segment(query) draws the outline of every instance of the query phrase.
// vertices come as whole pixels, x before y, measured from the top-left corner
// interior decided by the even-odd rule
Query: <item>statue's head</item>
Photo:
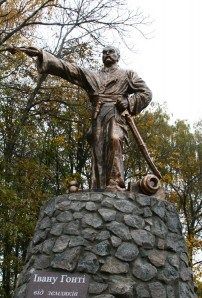
[[[118,62],[120,57],[120,53],[119,49],[113,46],[108,46],[104,48],[102,54],[102,58],[104,65],[108,67]]]

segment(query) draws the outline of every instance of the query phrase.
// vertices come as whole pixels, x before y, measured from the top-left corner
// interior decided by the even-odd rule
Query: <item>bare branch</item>
[[[7,1],[8,0],[0,0],[0,6]]]
[[[42,10],[43,8],[47,6],[48,3],[54,1],[52,0],[48,0],[42,4],[34,11],[18,26],[13,30],[10,32],[0,41],[0,45],[1,45],[10,38],[17,32],[21,30],[21,29],[27,25],[28,21],[38,14],[38,12]]]
[[[194,266],[201,264],[202,264],[202,261],[196,261],[198,262],[194,262],[193,265]]]

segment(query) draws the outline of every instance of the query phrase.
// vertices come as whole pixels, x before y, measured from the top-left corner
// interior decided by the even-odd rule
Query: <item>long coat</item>
[[[117,100],[128,100],[128,109],[131,115],[135,115],[142,111],[147,106],[151,100],[152,95],[150,90],[142,79],[133,71],[120,69],[117,64],[107,68],[105,67],[96,72],[88,69],[82,68],[74,64],[57,58],[51,54],[43,51],[43,58],[38,61],[38,69],[40,73],[45,73],[58,76],[84,89],[87,93],[92,104],[93,109],[92,126],[90,132],[90,143],[92,147],[92,188],[99,189],[104,189],[108,186],[114,186],[118,188],[125,188],[124,182],[123,151],[123,141],[127,134],[127,129],[125,119],[121,114],[116,105]]]

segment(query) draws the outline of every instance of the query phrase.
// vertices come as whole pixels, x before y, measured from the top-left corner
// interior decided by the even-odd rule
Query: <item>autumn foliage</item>
[[[125,10],[123,1],[119,0],[113,1],[114,11],[111,15],[111,0],[58,1],[50,0],[0,0],[0,182],[1,214],[0,218],[1,234],[0,252],[2,283],[0,291],[0,296],[7,298],[11,297],[18,275],[24,263],[27,247],[32,236],[40,207],[50,196],[67,192],[67,182],[76,177],[80,183],[80,188],[90,188],[90,149],[86,140],[86,134],[90,126],[91,106],[83,91],[61,79],[49,76],[39,75],[36,70],[35,62],[21,54],[14,56],[5,51],[6,47],[12,45],[36,45],[50,51],[59,57],[80,63],[90,64],[97,68],[94,58],[95,53],[92,48],[96,49],[104,40],[108,31],[123,37],[127,29],[136,27],[145,23],[145,19],[139,11],[135,13]],[[202,123],[198,123],[192,129],[186,121],[181,120],[171,123],[169,117],[164,108],[157,105],[138,116],[135,120],[148,148],[163,176],[163,181],[167,194],[168,199],[176,204],[183,224],[183,231],[187,240],[190,261],[198,278],[200,274],[200,261],[196,256],[202,247],[201,232],[201,220],[202,204],[201,197],[202,177],[202,140],[201,129]],[[134,141],[130,135],[129,144],[125,148],[125,177],[126,181],[137,179],[148,173],[148,168]],[[123,13],[118,13],[121,6]]]

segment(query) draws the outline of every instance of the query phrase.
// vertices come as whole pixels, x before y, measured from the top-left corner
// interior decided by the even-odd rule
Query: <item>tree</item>
[[[167,197],[171,202],[175,203],[178,209],[183,227],[183,231],[186,237],[190,264],[198,277],[200,274],[201,262],[197,257],[202,247],[202,203],[201,199],[202,191],[202,145],[201,122],[197,123],[193,130],[184,120],[177,120],[174,124],[170,124],[170,118],[163,108],[156,105],[153,109],[149,109],[144,113],[139,115],[135,120],[139,129],[156,164],[163,176],[163,185],[167,193]],[[129,139],[129,146],[127,150],[126,163],[126,178],[138,180],[149,171],[148,166],[139,152],[134,140]]]
[[[23,1],[19,0],[15,1],[5,0],[0,1],[0,29],[1,27],[0,34],[1,38],[0,39],[0,46],[7,42],[7,41],[12,42],[16,42],[21,38],[21,34],[26,33],[25,28],[30,26],[30,22],[38,21],[42,16],[44,12],[48,10],[50,12],[51,8],[52,8],[56,5],[57,1],[51,0],[35,0],[31,1],[27,0]]]
[[[144,24],[145,20],[142,14],[138,12],[135,14],[124,9],[124,2],[119,0],[113,1],[113,13],[111,9],[112,0],[104,0],[63,1],[43,0],[20,0],[12,1],[0,0],[0,7],[0,93],[0,157],[2,202],[2,235],[1,256],[2,260],[3,288],[2,296],[10,297],[16,281],[16,277],[25,256],[27,245],[32,234],[39,208],[45,198],[50,194],[59,193],[66,188],[65,182],[79,171],[84,179],[86,176],[89,184],[89,149],[80,130],[86,133],[88,121],[85,111],[89,108],[86,104],[84,96],[79,89],[73,87],[66,84],[64,88],[62,81],[44,76],[38,76],[33,63],[20,54],[17,59],[4,51],[8,45],[31,45],[35,40],[35,45],[46,48],[59,57],[67,59],[88,57],[92,61],[91,48],[88,43],[102,43],[106,35],[107,30],[118,33],[122,39],[126,28],[138,28],[138,24]],[[72,110],[77,107],[80,117]],[[77,103],[72,103],[68,98],[76,99]],[[62,94],[58,90],[58,86],[63,90]]]
[[[192,266],[197,265],[199,261],[195,262],[193,259],[194,254],[200,249],[202,248],[202,241],[201,237],[202,233],[202,206],[201,197],[202,193],[201,150],[202,142],[201,127],[201,123],[197,124],[194,132],[191,132],[190,127],[183,121],[177,121],[173,130],[172,146],[174,151],[172,155],[172,163],[170,163],[172,167],[173,179],[170,184],[172,188],[177,196],[177,202],[179,210],[181,214],[181,221],[183,225],[187,241],[189,255],[190,261]]]
[[[95,68],[93,46],[106,43],[105,39],[107,35],[111,38],[112,33],[123,39],[125,31],[133,27],[139,30],[138,26],[148,22],[139,11],[135,13],[124,10],[124,2],[120,0],[84,0],[80,1],[26,0],[0,0],[0,26],[1,30],[0,45],[0,156],[1,213],[2,241],[0,251],[2,261],[3,285],[2,296],[11,297],[17,275],[20,270],[24,260],[28,243],[32,235],[39,209],[44,200],[51,195],[66,192],[66,182],[74,176],[80,179],[82,187],[90,185],[89,169],[90,165],[90,149],[85,139],[85,135],[89,127],[89,105],[83,92],[60,79],[38,75],[34,64],[24,56],[19,54],[17,58],[12,56],[4,51],[7,45],[28,45],[32,44],[47,49],[59,57],[78,62],[81,66],[85,57],[85,64],[90,62]],[[201,206],[200,199],[201,171],[202,167],[200,123],[193,132],[184,121],[179,121],[172,125],[169,122],[169,116],[162,108],[158,107],[139,115],[136,120],[141,133],[157,165],[162,172],[170,200],[176,203],[179,209],[187,238],[189,246],[190,259],[201,243]],[[142,176],[148,172],[148,167],[131,139],[129,139],[129,145],[126,149],[126,179]],[[113,12],[111,8],[113,3]]]

